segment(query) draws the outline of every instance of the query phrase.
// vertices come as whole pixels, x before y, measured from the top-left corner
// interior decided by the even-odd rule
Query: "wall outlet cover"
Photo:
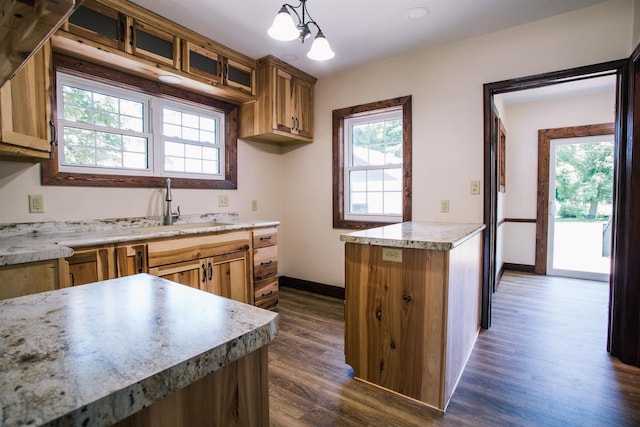
[[[29,213],[44,213],[44,206],[43,195],[28,195],[29,205]]]
[[[218,207],[228,207],[229,205],[229,196],[227,195],[218,195]]]

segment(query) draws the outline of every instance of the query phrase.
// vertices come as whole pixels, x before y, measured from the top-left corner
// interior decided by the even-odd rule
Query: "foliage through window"
[[[173,188],[237,189],[237,166],[238,106],[219,99],[186,90],[178,85],[169,85],[60,54],[54,53],[52,59],[55,75],[55,98],[52,159],[42,162],[42,184],[47,185],[118,187],[164,187],[166,177],[171,177]]]
[[[334,166],[334,228],[364,228],[411,220],[411,97],[402,97],[333,111],[334,158],[338,161]]]
[[[157,97],[116,88],[74,76],[58,73],[58,123],[60,135],[60,147],[59,158],[60,170],[98,173],[102,170],[112,174],[221,178],[224,164],[224,140],[219,129],[224,129],[224,114]]]

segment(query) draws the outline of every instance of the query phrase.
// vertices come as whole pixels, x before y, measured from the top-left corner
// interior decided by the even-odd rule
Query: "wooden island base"
[[[269,426],[268,383],[268,346],[264,346],[240,359],[225,366],[194,383],[172,394],[114,425],[118,427],[155,427],[242,426]]]
[[[479,332],[479,317],[481,273],[481,227],[470,232],[465,229],[462,238],[456,238],[449,247],[431,249],[428,239],[423,247],[403,247],[400,238],[395,242],[376,241],[369,245],[367,240],[346,243],[345,360],[353,369],[355,378],[417,401],[444,412],[450,400],[470,355]],[[442,227],[438,224],[426,226],[428,231]],[[408,226],[420,230],[420,224],[413,223]],[[375,233],[376,228],[361,233]],[[414,237],[407,242],[416,242]]]

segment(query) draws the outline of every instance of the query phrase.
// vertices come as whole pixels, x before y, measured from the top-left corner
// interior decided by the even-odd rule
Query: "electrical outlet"
[[[473,195],[479,195],[480,193],[480,181],[478,180],[472,180],[470,186],[470,194]]]
[[[224,194],[225,195],[221,194],[222,195],[218,195],[218,206],[221,207],[228,207],[229,205],[229,199],[228,195]]]
[[[384,247],[383,249],[382,256],[382,260],[385,261],[395,262],[402,263],[402,249]]]
[[[258,209],[258,201],[256,200],[252,200],[251,203],[251,210],[253,211],[257,211]]]
[[[44,206],[43,195],[28,195],[29,205],[29,213],[44,213]]]
[[[441,213],[449,213],[449,200],[441,200]]]

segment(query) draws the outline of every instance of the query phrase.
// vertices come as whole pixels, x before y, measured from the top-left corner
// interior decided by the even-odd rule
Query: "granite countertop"
[[[340,235],[340,240],[349,243],[366,244],[392,247],[411,248],[435,250],[451,250],[484,229],[485,225],[481,224],[465,223],[421,222],[404,222],[396,224],[348,233]]]
[[[277,314],[145,274],[141,274],[91,284],[0,301],[0,424],[6,427],[21,425],[110,425],[269,343],[277,334]]]
[[[107,244],[114,244],[168,237],[194,235],[204,233],[218,233],[267,227],[280,225],[278,221],[266,221],[260,220],[242,221],[233,213],[217,214],[183,215],[173,226],[162,226],[162,217],[146,217],[75,221],[58,221],[34,223],[0,224],[0,266],[69,257],[73,254],[73,248]]]

